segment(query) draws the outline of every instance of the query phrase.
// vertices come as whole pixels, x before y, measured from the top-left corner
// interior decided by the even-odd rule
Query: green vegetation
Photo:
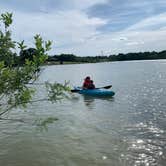
[[[1,26],[0,33],[0,120],[4,114],[13,108],[23,106],[21,107],[26,107],[27,103],[33,102],[33,96],[36,90],[28,85],[33,84],[40,75],[40,66],[45,63],[48,56],[47,52],[51,49],[51,41],[44,41],[39,34],[34,37],[35,43],[35,48],[28,48],[24,45],[24,41],[19,43],[12,40],[11,36],[11,32],[9,28],[12,23],[12,13],[5,13],[0,15],[0,28]],[[44,100],[56,101],[60,99],[65,95],[65,91],[68,90],[67,83],[63,85],[56,83],[52,84],[46,83],[46,87],[48,91],[48,95]],[[17,54],[17,46],[20,51]],[[42,98],[37,101],[43,100]]]
[[[133,53],[121,54],[123,53],[116,55],[111,55],[107,58],[111,61],[118,61],[133,60],[147,60],[162,59],[166,59],[166,51],[157,52],[153,51],[151,52],[145,52]]]
[[[154,52],[146,52],[132,53],[122,54],[122,53],[117,55],[101,56],[90,56],[82,57],[71,54],[63,54],[59,55],[49,56],[47,60],[47,63],[55,64],[60,63],[60,64],[73,63],[94,63],[98,62],[115,61],[120,61],[141,60],[145,60],[162,59],[166,59],[166,51],[157,52],[153,51]]]
[[[66,63],[64,64],[69,63],[90,63],[101,62],[108,61],[108,57],[106,56],[101,56],[91,57],[89,56],[85,57],[81,57],[71,54],[62,54],[60,55],[49,56],[49,58],[48,56],[47,63],[51,62],[49,63],[54,64],[56,62],[60,63],[61,64]]]

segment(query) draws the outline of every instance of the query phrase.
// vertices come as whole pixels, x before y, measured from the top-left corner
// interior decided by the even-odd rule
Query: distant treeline
[[[71,63],[94,63],[98,62],[115,61],[121,61],[140,60],[145,60],[162,59],[166,59],[166,50],[159,52],[152,51],[154,52],[147,52],[131,53],[123,54],[121,53],[117,55],[101,56],[88,56],[82,57],[71,54],[63,54],[51,56],[48,56],[47,62],[45,63],[50,64],[56,64],[58,63],[63,64],[64,62]],[[6,65],[9,63],[9,59],[11,60],[12,58],[13,63],[12,64],[16,66],[22,64],[24,64],[26,59],[33,60],[34,56],[36,50],[34,48],[30,48],[28,49],[22,50],[19,55],[20,56],[16,56],[16,54],[13,54],[13,56],[14,57],[10,58],[6,56],[0,56],[0,61],[4,61]]]
[[[161,59],[166,59],[166,50],[159,52],[151,51],[153,52],[145,52],[131,53],[123,54],[121,53],[117,55],[110,55],[109,58],[111,61],[118,61],[133,60],[146,60]]]
[[[93,63],[97,62],[114,61],[122,61],[139,60],[145,60],[162,59],[166,59],[166,50],[164,51],[158,52],[152,51],[154,52],[145,52],[131,53],[127,53],[125,54],[121,53],[117,55],[101,56],[88,56],[82,57],[71,54],[63,54],[51,56],[49,56],[47,61],[50,62],[61,62],[59,63],[68,62],[72,62]]]
[[[108,57],[106,56],[94,56],[96,57],[90,56],[82,57],[71,54],[61,54],[59,55],[49,56],[47,61],[50,62],[61,62],[59,63],[68,62],[76,62],[80,63],[78,62],[86,63],[90,63],[101,62],[108,61]]]

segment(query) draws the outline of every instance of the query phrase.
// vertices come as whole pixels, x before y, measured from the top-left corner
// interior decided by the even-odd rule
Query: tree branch
[[[43,101],[49,101],[49,99],[47,98],[42,98],[44,99],[32,100],[34,101],[25,102],[17,103],[20,104],[33,103]],[[11,106],[2,112],[0,113],[0,117],[4,114],[6,113],[13,108],[17,107],[15,106],[17,105],[13,105]],[[7,104],[3,104],[0,106],[5,105],[9,105]]]

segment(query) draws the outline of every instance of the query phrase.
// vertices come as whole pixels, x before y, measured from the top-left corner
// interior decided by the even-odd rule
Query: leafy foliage
[[[28,48],[25,46],[23,41],[19,43],[12,40],[11,36],[11,32],[9,28],[12,22],[12,13],[5,13],[1,15],[0,19],[2,27],[0,30],[0,116],[9,110],[15,107],[21,106],[26,107],[26,104],[31,101],[32,98],[35,91],[33,88],[28,86],[29,82],[33,83],[38,77],[40,73],[40,67],[46,60],[48,56],[48,52],[51,48],[51,41],[44,41],[40,35],[34,36],[35,44],[34,48],[25,49]],[[48,83],[47,87],[49,90],[49,96],[51,101],[54,99],[60,99],[60,95],[64,95],[64,91],[68,89],[64,85],[56,84],[58,83],[52,85]],[[18,59],[19,55],[16,52],[16,45],[18,45],[22,57]],[[29,55],[25,55],[26,52]]]
[[[46,85],[48,93],[49,100],[52,102],[57,102],[55,101],[60,100],[64,98],[68,98],[68,94],[65,92],[70,91],[70,88],[68,86],[69,83],[67,82],[64,83],[64,85],[57,83],[52,84],[48,82],[46,82]]]
[[[2,14],[1,15],[1,19],[3,22],[5,26],[5,29],[9,27],[12,23],[12,13],[7,13],[9,12]]]
[[[8,13],[4,14],[1,14],[0,21],[4,22],[3,23],[3,25],[1,25],[1,26],[3,30],[0,30],[0,61],[2,61],[3,60],[5,65],[7,66],[11,66],[14,62],[14,58],[16,54],[12,52],[12,49],[15,49],[15,44],[17,44],[13,41],[12,41],[11,37],[11,33],[8,28],[12,22],[12,14]]]

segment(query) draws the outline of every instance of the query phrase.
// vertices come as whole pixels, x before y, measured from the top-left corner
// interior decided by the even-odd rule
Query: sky
[[[19,41],[25,40],[25,42],[29,47],[33,47],[34,42],[33,37],[36,34],[40,34],[44,40],[50,40],[53,42],[52,46],[51,55],[65,53],[74,54],[80,56],[89,56],[106,55],[132,52],[155,51],[166,50],[166,0],[0,0],[0,5],[1,13],[8,11],[13,13],[13,24],[11,28],[14,40]]]

